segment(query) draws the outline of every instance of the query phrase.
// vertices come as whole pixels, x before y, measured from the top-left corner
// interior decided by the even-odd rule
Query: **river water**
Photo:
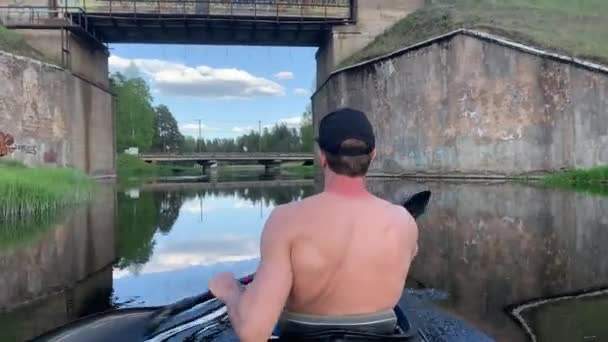
[[[161,305],[205,291],[208,279],[219,271],[231,271],[238,276],[254,272],[258,261],[259,236],[266,218],[275,206],[315,194],[317,187],[312,180],[261,180],[257,178],[215,183],[169,184],[158,183],[120,188],[113,183],[101,183],[91,204],[75,209],[48,229],[0,244],[0,341],[21,341],[82,316],[114,307]],[[608,314],[608,296],[602,289],[608,288],[608,260],[605,256],[608,242],[608,197],[505,183],[418,182],[401,180],[369,180],[369,188],[381,197],[395,201],[404,193],[430,189],[433,193],[427,212],[419,221],[420,250],[408,280],[408,287],[421,290],[438,310],[464,320],[498,341],[608,341],[608,328],[604,321]]]

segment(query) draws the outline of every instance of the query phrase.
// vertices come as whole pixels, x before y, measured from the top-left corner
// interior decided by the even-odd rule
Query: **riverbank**
[[[117,159],[117,173],[120,181],[136,178],[164,177],[169,176],[195,176],[201,174],[201,169],[196,167],[190,167],[167,164],[155,164],[147,163],[134,156],[125,154],[118,154]]]
[[[558,0],[540,0],[532,2],[523,2],[519,0],[503,0],[499,1],[487,0],[429,0],[425,6],[399,22],[385,33],[374,40],[371,44],[342,63],[339,67],[345,67],[372,58],[377,57],[451,31],[462,28],[476,29],[493,33],[525,43],[560,52],[574,57],[590,59],[602,63],[608,63],[608,47],[605,43],[605,38],[608,33],[608,22],[603,18],[608,11],[608,2],[601,0],[578,1]]]
[[[568,170],[543,176],[531,177],[523,177],[516,179],[526,183],[539,184],[547,187],[568,190],[584,192],[608,196],[608,166],[594,167],[596,168],[586,169]]]
[[[80,203],[89,198],[94,188],[93,180],[81,172],[73,169],[61,168],[29,168],[18,162],[6,162],[0,162],[0,219],[5,222],[15,222],[34,217],[44,217],[54,215],[61,209],[67,206]]]
[[[310,178],[314,177],[315,173],[315,165],[302,165],[302,163],[286,163],[281,166],[281,174],[287,176],[305,178]]]

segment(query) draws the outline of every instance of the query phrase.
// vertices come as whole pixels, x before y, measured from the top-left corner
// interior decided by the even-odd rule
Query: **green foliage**
[[[605,40],[608,35],[608,2],[603,0],[500,0],[427,0],[426,6],[399,22],[376,39],[371,44],[342,63],[341,67],[386,54],[416,43],[459,28],[469,28],[487,31],[545,48],[558,51],[575,57],[592,59],[602,63],[608,63],[608,45]]]
[[[43,218],[55,216],[65,207],[77,204],[89,199],[94,187],[93,181],[86,175],[76,170],[63,168],[27,168],[22,165],[13,163],[0,163],[0,219],[5,222],[0,226],[3,230],[12,229],[20,222],[32,217]]]
[[[261,134],[253,130],[236,138],[217,138],[210,140],[199,140],[192,137],[186,137],[183,146],[182,151],[186,153],[201,152],[309,152],[313,152],[313,140],[312,111],[309,105],[302,116],[302,124],[299,130],[290,127],[285,124],[277,124],[272,127],[265,127]]]
[[[168,234],[175,224],[184,201],[213,196],[236,196],[257,204],[261,202],[266,206],[274,206],[287,203],[312,195],[315,189],[311,186],[306,187],[294,186],[278,186],[269,188],[205,189],[193,189],[185,190],[178,187],[174,190],[166,191],[141,191],[138,198],[131,198],[122,192],[118,192],[118,251],[119,259],[116,265],[119,269],[131,268],[135,271],[149,260],[153,253],[155,244],[155,237],[156,233]]]
[[[180,133],[177,122],[168,108],[164,105],[160,105],[155,110],[154,136],[152,150],[159,152],[175,153],[183,149],[185,141],[184,140],[184,136]]]
[[[310,105],[308,105],[305,111],[302,116],[302,120],[300,130],[300,137],[302,146],[301,150],[305,152],[312,152],[314,147],[313,145],[314,141],[313,121],[312,114],[312,109]]]
[[[118,254],[120,258],[116,266],[121,269],[127,268],[132,265],[142,265],[146,263],[152,254],[155,243],[153,237],[158,227],[159,215],[159,211],[154,200],[153,192],[141,192],[138,199],[132,199],[121,193],[118,194]]]
[[[152,150],[155,128],[155,119],[157,114],[152,104],[152,97],[148,86],[143,78],[128,78],[119,73],[111,75],[111,87],[112,91],[116,96],[116,122],[117,148],[119,152],[123,151],[130,147],[138,147],[141,152],[147,152]]]

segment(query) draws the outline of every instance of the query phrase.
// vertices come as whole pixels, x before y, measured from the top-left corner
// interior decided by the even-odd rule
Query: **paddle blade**
[[[430,200],[431,195],[431,191],[422,191],[406,197],[402,202],[403,207],[416,219],[424,213],[427,206]]]

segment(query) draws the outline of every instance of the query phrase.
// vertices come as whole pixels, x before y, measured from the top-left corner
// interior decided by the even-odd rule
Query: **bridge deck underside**
[[[93,27],[106,43],[162,43],[185,44],[242,45],[295,46],[318,46],[325,36],[338,21],[332,20],[321,21],[308,19],[291,20],[267,20],[257,17],[243,17],[235,18],[216,16],[212,17],[204,17],[193,15],[182,16],[164,15],[139,15],[135,17],[127,15],[109,15],[101,13],[87,13],[88,24]]]

